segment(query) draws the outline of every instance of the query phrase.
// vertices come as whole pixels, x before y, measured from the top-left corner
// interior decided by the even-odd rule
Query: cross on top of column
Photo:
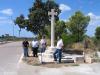
[[[55,30],[54,32],[55,28],[54,30],[54,25],[55,15],[57,15],[57,12],[56,14],[55,9],[51,9],[51,12],[48,12],[48,15],[51,15],[51,48],[54,48],[54,38],[55,34],[54,36]]]
[[[54,16],[58,14],[55,12],[55,9],[51,9],[51,12],[48,12],[48,15]]]

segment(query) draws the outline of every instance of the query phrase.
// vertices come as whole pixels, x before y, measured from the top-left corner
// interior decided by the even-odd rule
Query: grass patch
[[[32,66],[40,66],[42,64],[34,63],[36,64],[32,64]]]
[[[72,64],[72,66],[79,66],[79,64]]]
[[[73,63],[69,63],[65,65],[63,65],[67,67],[72,66],[81,66],[78,64]]]

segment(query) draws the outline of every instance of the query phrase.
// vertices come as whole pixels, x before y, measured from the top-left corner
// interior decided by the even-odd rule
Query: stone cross
[[[54,25],[55,15],[57,15],[57,14],[54,9],[51,9],[51,12],[48,12],[48,15],[51,15],[51,48],[54,48],[54,41],[55,33],[54,35],[55,31],[54,32],[55,28],[54,30],[55,26]]]

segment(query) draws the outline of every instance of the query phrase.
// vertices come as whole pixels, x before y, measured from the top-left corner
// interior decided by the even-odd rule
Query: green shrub
[[[65,46],[67,46],[69,44],[74,43],[74,39],[73,36],[65,34],[64,32],[62,35],[62,38]]]

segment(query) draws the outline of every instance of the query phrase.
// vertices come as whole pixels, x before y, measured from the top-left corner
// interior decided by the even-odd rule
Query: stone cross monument
[[[55,50],[54,44],[54,40],[55,34],[54,36],[55,30],[54,32],[55,28],[54,30],[55,26],[54,25],[55,21],[54,23],[55,18],[55,14],[56,16],[57,14],[54,9],[51,9],[51,12],[48,12],[48,15],[51,15],[51,46],[47,48],[47,49],[44,53],[40,53],[39,55],[39,59],[41,63],[44,62],[53,62],[54,58],[53,57],[53,53]]]
[[[55,15],[57,15],[57,14],[54,9],[51,9],[51,12],[48,12],[48,15],[51,15],[51,48],[54,48],[54,40],[55,34],[53,33],[55,33],[54,29],[55,31],[54,27],[55,29],[54,23],[55,19]]]

